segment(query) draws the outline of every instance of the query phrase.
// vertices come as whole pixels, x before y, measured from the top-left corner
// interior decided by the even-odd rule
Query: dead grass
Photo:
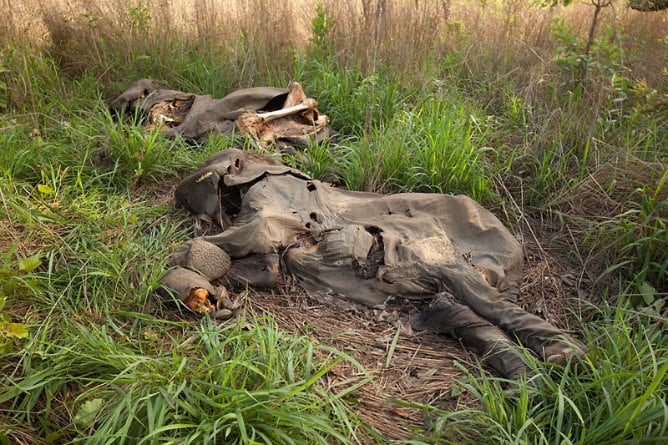
[[[431,55],[443,56],[456,50],[469,55],[461,61],[477,78],[486,73],[497,76],[513,76],[527,86],[526,94],[531,94],[537,72],[543,72],[557,45],[548,29],[553,19],[562,17],[582,35],[588,31],[593,9],[587,5],[575,3],[566,8],[539,8],[524,0],[479,3],[454,0],[409,1],[391,0],[326,0],[321,3],[334,24],[327,38],[340,59],[363,66],[367,71],[376,68],[376,60],[387,61],[402,72],[421,71]],[[87,64],[85,53],[94,51],[102,39],[110,39],[127,53],[148,43],[154,48],[176,36],[185,39],[192,48],[216,47],[233,58],[244,58],[248,49],[237,45],[240,38],[250,44],[260,44],[269,60],[253,62],[272,64],[289,62],[289,49],[307,47],[311,34],[311,21],[315,14],[315,4],[300,0],[250,0],[242,1],[206,0],[190,3],[171,0],[103,0],[93,3],[81,0],[2,0],[7,14],[0,18],[0,31],[5,39],[23,38],[35,45],[77,43],[72,49],[65,46],[60,49]],[[666,80],[661,68],[665,65],[665,30],[668,25],[668,12],[642,13],[618,5],[603,11],[599,33],[611,26],[617,36],[627,32],[632,38],[624,40],[624,45],[631,55],[626,62],[639,79],[645,79],[651,87]],[[104,65],[103,53],[96,62]]]
[[[410,437],[412,431],[424,429],[426,420],[422,410],[399,405],[394,400],[423,404],[443,404],[451,408],[473,401],[469,394],[452,395],[456,380],[464,375],[454,364],[454,359],[471,365],[475,361],[454,340],[433,334],[414,334],[407,323],[408,314],[416,312],[416,307],[404,304],[393,304],[385,310],[373,309],[324,295],[308,294],[295,287],[288,292],[265,293],[251,292],[248,302],[255,312],[269,315],[275,318],[280,329],[300,335],[307,335],[317,342],[349,354],[360,363],[373,378],[375,385],[367,384],[356,392],[349,405],[363,420],[391,439],[405,439]],[[335,367],[325,378],[329,390],[336,393],[347,389],[350,379],[363,378],[359,370],[348,362]],[[401,331],[395,348],[391,347],[396,331]]]

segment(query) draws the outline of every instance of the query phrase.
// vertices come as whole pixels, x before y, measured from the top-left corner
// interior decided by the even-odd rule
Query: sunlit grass
[[[13,421],[32,426],[38,436],[77,443],[93,440],[108,443],[332,443],[350,443],[355,436],[354,420],[342,403],[320,386],[319,380],[337,361],[345,358],[316,347],[306,338],[295,337],[277,331],[270,321],[249,318],[248,322],[217,327],[204,319],[200,324],[170,323],[138,313],[127,312],[100,325],[91,325],[82,315],[63,316],[67,326],[58,330],[55,337],[51,326],[45,326],[26,348],[27,354],[21,365],[26,376],[3,390],[0,402],[8,402]],[[68,398],[71,412],[59,412],[63,397]],[[58,418],[59,422],[44,420]]]
[[[530,357],[525,357],[534,374],[525,380],[518,382],[486,376],[476,377],[470,376],[461,389],[471,392],[480,403],[479,407],[462,409],[452,412],[431,412],[434,420],[432,433],[446,443],[518,444],[523,443],[548,444],[556,443],[573,444],[661,443],[668,439],[668,406],[666,402],[668,362],[665,355],[668,342],[665,332],[658,329],[653,318],[621,308],[594,309],[600,320],[590,325],[586,331],[592,347],[584,361],[567,368],[547,368]],[[448,436],[454,432],[465,437],[453,440]]]

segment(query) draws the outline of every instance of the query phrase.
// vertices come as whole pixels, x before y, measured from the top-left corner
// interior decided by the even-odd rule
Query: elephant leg
[[[560,329],[541,318],[525,311],[517,305],[507,300],[495,289],[485,282],[475,271],[461,268],[456,278],[450,281],[451,286],[454,290],[460,302],[470,308],[477,314],[516,338],[525,346],[530,348],[540,356],[542,360],[564,365],[570,358],[586,354],[586,347],[565,333]]]
[[[257,288],[271,288],[275,287],[282,282],[280,266],[280,262],[278,254],[271,253],[269,254],[257,254],[233,260],[228,276],[229,280],[238,284],[251,286]]]
[[[482,357],[483,363],[490,366],[506,378],[517,378],[525,374],[527,370],[520,351],[504,331],[478,315],[470,308],[458,302],[451,294],[444,292],[436,295],[427,309],[420,313],[413,322],[413,328],[419,330],[427,330],[438,333],[447,334],[458,339],[466,346]]]
[[[192,311],[198,314],[207,314],[219,320],[226,320],[236,315],[241,304],[239,299],[233,301],[225,287],[221,286],[213,286],[206,277],[196,272],[181,267],[177,267],[166,272],[161,279],[163,287],[159,293],[165,297],[172,296],[180,300]]]

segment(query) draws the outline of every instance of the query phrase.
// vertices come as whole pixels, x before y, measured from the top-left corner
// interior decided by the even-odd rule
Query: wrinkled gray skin
[[[267,286],[281,284],[280,274],[291,274],[306,286],[333,291],[357,301],[371,305],[382,304],[390,295],[433,301],[414,321],[414,327],[451,335],[462,340],[503,376],[514,378],[526,372],[520,350],[513,340],[517,340],[547,361],[565,363],[569,357],[583,353],[584,347],[550,323],[523,310],[513,302],[523,265],[522,247],[496,217],[468,197],[417,193],[382,195],[341,190],[310,178],[301,172],[261,156],[237,150],[226,150],[217,154],[177,187],[176,199],[195,213],[207,215],[222,224],[225,230],[221,234],[201,238],[227,252],[232,259],[232,270],[250,285]],[[172,265],[186,267],[179,255],[190,248],[188,241],[175,252]]]
[[[184,121],[178,126],[165,130],[166,136],[179,136],[188,141],[205,141],[211,133],[229,134],[235,127],[235,122],[238,117],[245,112],[262,110],[269,111],[280,109],[288,95],[289,90],[283,88],[261,87],[236,90],[221,99],[215,99],[209,95],[196,95],[175,90],[163,83],[147,79],[141,79],[130,85],[127,90],[108,104],[111,111],[118,114],[123,112],[132,113],[138,110],[144,113],[148,113],[154,105],[164,101],[177,99],[185,101],[192,101],[192,105],[188,112]]]

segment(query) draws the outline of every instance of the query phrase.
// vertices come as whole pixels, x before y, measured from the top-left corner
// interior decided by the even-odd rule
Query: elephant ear
[[[141,105],[146,98],[153,95],[158,91],[163,90],[171,90],[170,86],[164,83],[148,79],[141,79],[134,82],[121,94],[109,103],[109,108],[112,113],[119,114],[125,111],[134,111],[137,107],[141,107]]]
[[[215,168],[207,167],[199,170],[184,179],[177,187],[175,191],[175,198],[177,202],[185,207],[198,216],[205,215],[217,221],[222,226],[221,222],[222,214],[221,216],[218,186],[221,178]]]
[[[295,169],[284,165],[269,157],[236,149],[227,149],[219,152],[210,157],[198,170],[181,181],[177,186],[175,192],[176,201],[198,216],[205,216],[217,222],[221,228],[226,229],[232,224],[241,205],[241,195],[243,190],[267,174],[274,175],[280,175],[288,173],[304,179],[310,179],[307,175]]]

